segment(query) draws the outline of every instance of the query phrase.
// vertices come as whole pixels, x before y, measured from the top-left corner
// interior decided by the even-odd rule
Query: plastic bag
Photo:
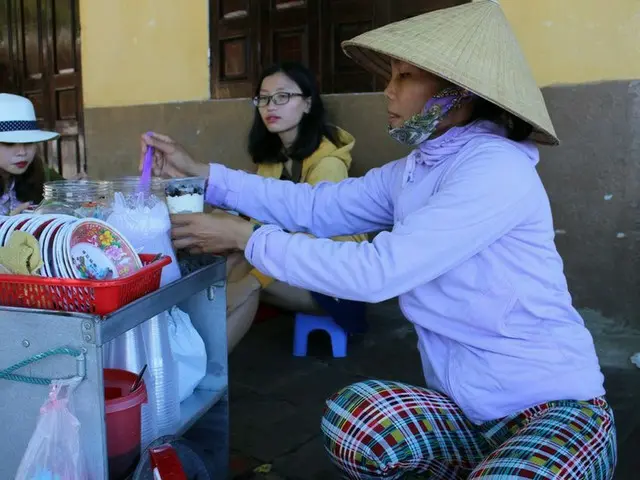
[[[54,381],[51,386],[48,399],[40,409],[40,414],[35,431],[30,440],[17,472],[16,480],[88,480],[88,476],[79,437],[80,421],[71,413],[70,402],[72,393],[81,380],[79,377],[74,379]]]
[[[112,208],[112,212],[107,219],[107,223],[116,228],[132,245],[138,253],[163,254],[171,257],[172,263],[162,269],[161,287],[181,278],[180,271],[171,240],[171,222],[167,204],[154,195],[140,193],[127,196],[120,192],[115,192]]]
[[[178,370],[179,396],[181,402],[190,396],[206,374],[207,358],[205,345],[203,340],[193,325],[188,314],[174,306],[169,313],[169,338],[174,361],[176,362]]]

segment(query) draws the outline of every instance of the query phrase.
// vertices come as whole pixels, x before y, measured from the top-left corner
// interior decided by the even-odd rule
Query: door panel
[[[375,76],[361,68],[344,54],[341,47],[342,42],[374,28],[377,24],[377,17],[387,14],[388,6],[388,0],[323,0],[322,26],[323,38],[322,44],[327,47],[323,54],[323,85],[325,93],[343,93],[370,92],[376,90],[377,85]]]
[[[253,93],[253,81],[259,66],[257,46],[257,39],[259,24],[259,6],[260,0],[218,0],[213,2],[210,7],[210,20],[211,90],[213,98],[229,98],[250,97]]]
[[[266,68],[272,64],[285,61],[298,61],[309,67],[314,73],[319,74],[320,67],[319,60],[319,31],[318,0],[265,0],[263,3],[261,27],[262,28],[261,45],[262,54],[261,65],[262,69]]]

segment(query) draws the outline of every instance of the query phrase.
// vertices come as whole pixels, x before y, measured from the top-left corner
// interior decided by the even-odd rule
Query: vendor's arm
[[[227,168],[222,165],[214,164],[208,166],[195,162],[183,147],[167,136],[150,132],[141,137],[141,148],[140,167],[144,165],[146,150],[153,147],[153,174],[163,177],[208,176],[207,200],[212,205],[236,211],[264,223],[276,224],[290,231],[310,233],[318,237],[329,237],[376,231],[390,227],[393,222],[393,201],[391,197],[392,185],[405,162],[395,162],[371,171],[363,178],[345,180],[337,184],[323,182],[313,187],[307,184],[297,184],[270,179]]]
[[[341,159],[334,157],[326,157],[313,168],[309,173],[305,182],[313,186],[325,182],[338,183],[349,178],[347,168],[345,164]],[[367,236],[359,232],[359,235],[343,235],[331,237],[334,241],[352,241],[359,242],[367,240]]]
[[[324,239],[312,239],[303,235],[289,234],[274,226],[263,226],[237,243],[241,248],[246,243],[245,255],[252,264],[263,272],[294,286],[341,298],[370,302],[383,301],[409,291],[438,277],[481,251],[522,222],[534,209],[547,208],[544,203],[546,196],[539,194],[543,188],[532,164],[507,147],[493,147],[475,155],[457,168],[423,207],[395,225],[393,231],[380,233],[372,243],[336,242]]]
[[[322,182],[314,186],[270,179],[227,168],[214,163],[210,167],[207,195],[208,202],[216,206],[237,211],[263,223],[275,224],[289,231],[310,233],[318,237],[330,237],[376,231],[390,227],[393,222],[393,204],[390,187],[403,163],[393,162],[381,168],[371,170],[363,178],[351,178],[338,183]]]
[[[312,186],[316,185],[323,182],[328,182],[337,183],[348,178],[348,173],[347,168],[344,162],[338,158],[334,157],[325,157],[316,165],[310,171],[305,182]],[[266,275],[255,268],[250,272],[262,288],[268,287],[275,279]],[[338,236],[331,238],[336,241],[352,241],[357,242],[366,241],[366,235],[351,235],[347,236]]]

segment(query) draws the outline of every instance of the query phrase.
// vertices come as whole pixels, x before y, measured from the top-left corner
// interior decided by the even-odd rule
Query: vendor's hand
[[[223,253],[236,250],[244,250],[253,231],[253,227],[251,223],[237,216],[228,214],[221,211],[216,211],[212,213],[178,214],[171,216],[172,228],[172,238],[176,249],[186,249],[193,253]]]
[[[147,146],[154,147],[153,175],[160,177],[168,178],[185,177],[208,177],[208,165],[198,163],[187,153],[183,147],[167,136],[155,133],[142,135],[141,142],[141,148],[140,169],[142,169],[144,159]]]
[[[247,301],[250,296],[255,292],[260,290],[261,286],[257,278],[250,274],[248,274],[236,282],[229,282],[227,285],[227,312],[231,312]]]

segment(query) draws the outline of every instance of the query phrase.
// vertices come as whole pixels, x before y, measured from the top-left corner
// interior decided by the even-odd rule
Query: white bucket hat
[[[497,0],[479,0],[459,6],[435,11],[372,30],[342,44],[343,49],[348,56],[368,70],[390,78],[390,59],[401,60],[439,76],[499,106],[533,126],[532,138],[541,143],[555,145],[559,143],[543,97],[512,30]]]
[[[59,137],[58,133],[40,130],[37,125],[37,121],[34,107],[31,101],[24,97],[11,94],[0,94],[0,143],[35,143],[48,141]]]

